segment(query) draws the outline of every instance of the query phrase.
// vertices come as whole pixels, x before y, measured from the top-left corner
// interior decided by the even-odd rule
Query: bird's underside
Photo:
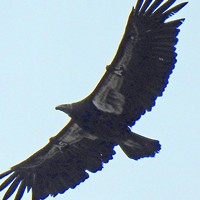
[[[131,127],[146,111],[150,111],[155,104],[156,98],[162,95],[168,83],[169,77],[175,67],[176,59],[175,46],[178,40],[177,36],[179,32],[178,28],[185,19],[180,19],[166,22],[166,20],[183,8],[188,3],[182,3],[172,7],[173,3],[177,0],[138,0],[136,6],[131,11],[123,37],[116,54],[111,64],[106,68],[106,72],[92,93],[80,102],[69,104],[63,104],[55,108],[68,114],[71,118],[70,122],[55,136],[50,139],[48,144],[37,152],[24,161],[14,166],[9,170],[0,175],[0,179],[7,178],[0,186],[0,191],[8,187],[8,188],[2,200],[7,200],[16,190],[15,200],[20,200],[23,196],[25,190],[29,191],[32,190],[32,200],[46,199],[50,195],[55,196],[60,193],[63,193],[70,188],[74,188],[89,177],[88,172],[94,173],[103,169],[103,164],[109,162],[115,153],[114,148],[118,144],[129,158],[136,160],[146,157],[154,157],[159,152],[161,147],[159,141],[141,136],[131,131]]]

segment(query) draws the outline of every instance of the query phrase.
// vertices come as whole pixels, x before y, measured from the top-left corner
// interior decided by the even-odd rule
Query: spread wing
[[[52,138],[50,140],[49,144],[21,163],[13,167],[8,171],[0,175],[0,179],[10,175],[0,186],[0,191],[9,186],[7,191],[4,196],[4,199],[8,199],[15,191],[18,188],[15,198],[15,200],[20,200],[26,188],[28,190],[32,189],[32,200],[37,200],[46,198],[49,195],[55,196],[59,193],[63,193],[70,188],[75,188],[79,184],[89,177],[87,170],[94,173],[103,168],[103,163],[107,163],[115,153],[114,148],[115,144],[108,142],[102,141],[95,136],[82,130],[77,124],[72,121],[61,130],[59,134]]]
[[[182,3],[174,7],[170,8],[175,1],[176,0],[169,0],[163,3],[164,0],[138,0],[136,7],[132,9],[123,38],[119,47],[116,55],[110,66],[107,67],[107,71],[94,91],[91,95],[92,97],[93,104],[100,110],[118,115],[121,122],[132,126],[146,111],[150,111],[155,104],[155,101],[158,96],[162,96],[164,90],[168,83],[169,76],[174,68],[176,60],[175,46],[178,40],[177,36],[179,32],[178,28],[185,19],[181,19],[165,22],[167,19],[184,7],[188,3]]]

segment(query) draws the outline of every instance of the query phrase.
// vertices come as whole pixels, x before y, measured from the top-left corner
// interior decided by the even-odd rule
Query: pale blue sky
[[[54,110],[55,105],[80,100],[91,92],[104,72],[105,66],[111,62],[122,36],[129,12],[136,1],[128,0],[47,0],[0,0],[0,89],[1,93],[0,102],[0,172],[6,171],[10,167],[25,159],[48,142],[48,139],[54,135],[68,122],[69,118],[63,113]],[[181,26],[180,41],[178,45],[178,62],[175,70],[170,79],[170,83],[162,98],[158,98],[156,107],[139,120],[132,130],[148,137],[159,139],[162,145],[162,150],[155,158],[136,161],[128,159],[119,148],[116,148],[117,154],[112,161],[105,165],[103,171],[95,174],[91,174],[89,179],[75,189],[67,191],[64,195],[60,195],[54,200],[111,200],[178,200],[198,200],[200,196],[199,184],[200,180],[200,147],[199,143],[200,139],[199,117],[200,107],[200,92],[199,88],[200,82],[199,52],[200,36],[200,14],[199,10],[200,4],[198,0],[193,0],[175,17],[186,17],[185,23]],[[30,200],[30,193],[24,196],[23,200]],[[0,193],[1,200],[4,193]]]

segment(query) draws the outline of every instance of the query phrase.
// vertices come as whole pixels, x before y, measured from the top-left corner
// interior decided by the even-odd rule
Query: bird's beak
[[[64,113],[65,108],[66,110],[67,104],[62,104],[55,107],[56,111],[57,110],[63,111]]]
[[[56,110],[58,110],[62,111],[70,116],[71,116],[72,110],[72,104],[62,104],[60,105],[55,107]]]

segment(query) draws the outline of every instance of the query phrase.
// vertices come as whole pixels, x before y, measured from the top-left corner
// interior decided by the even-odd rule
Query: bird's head
[[[69,114],[67,115],[71,117],[72,113],[72,104],[62,104],[57,106],[56,105],[55,109],[58,110],[62,111],[67,114]]]

